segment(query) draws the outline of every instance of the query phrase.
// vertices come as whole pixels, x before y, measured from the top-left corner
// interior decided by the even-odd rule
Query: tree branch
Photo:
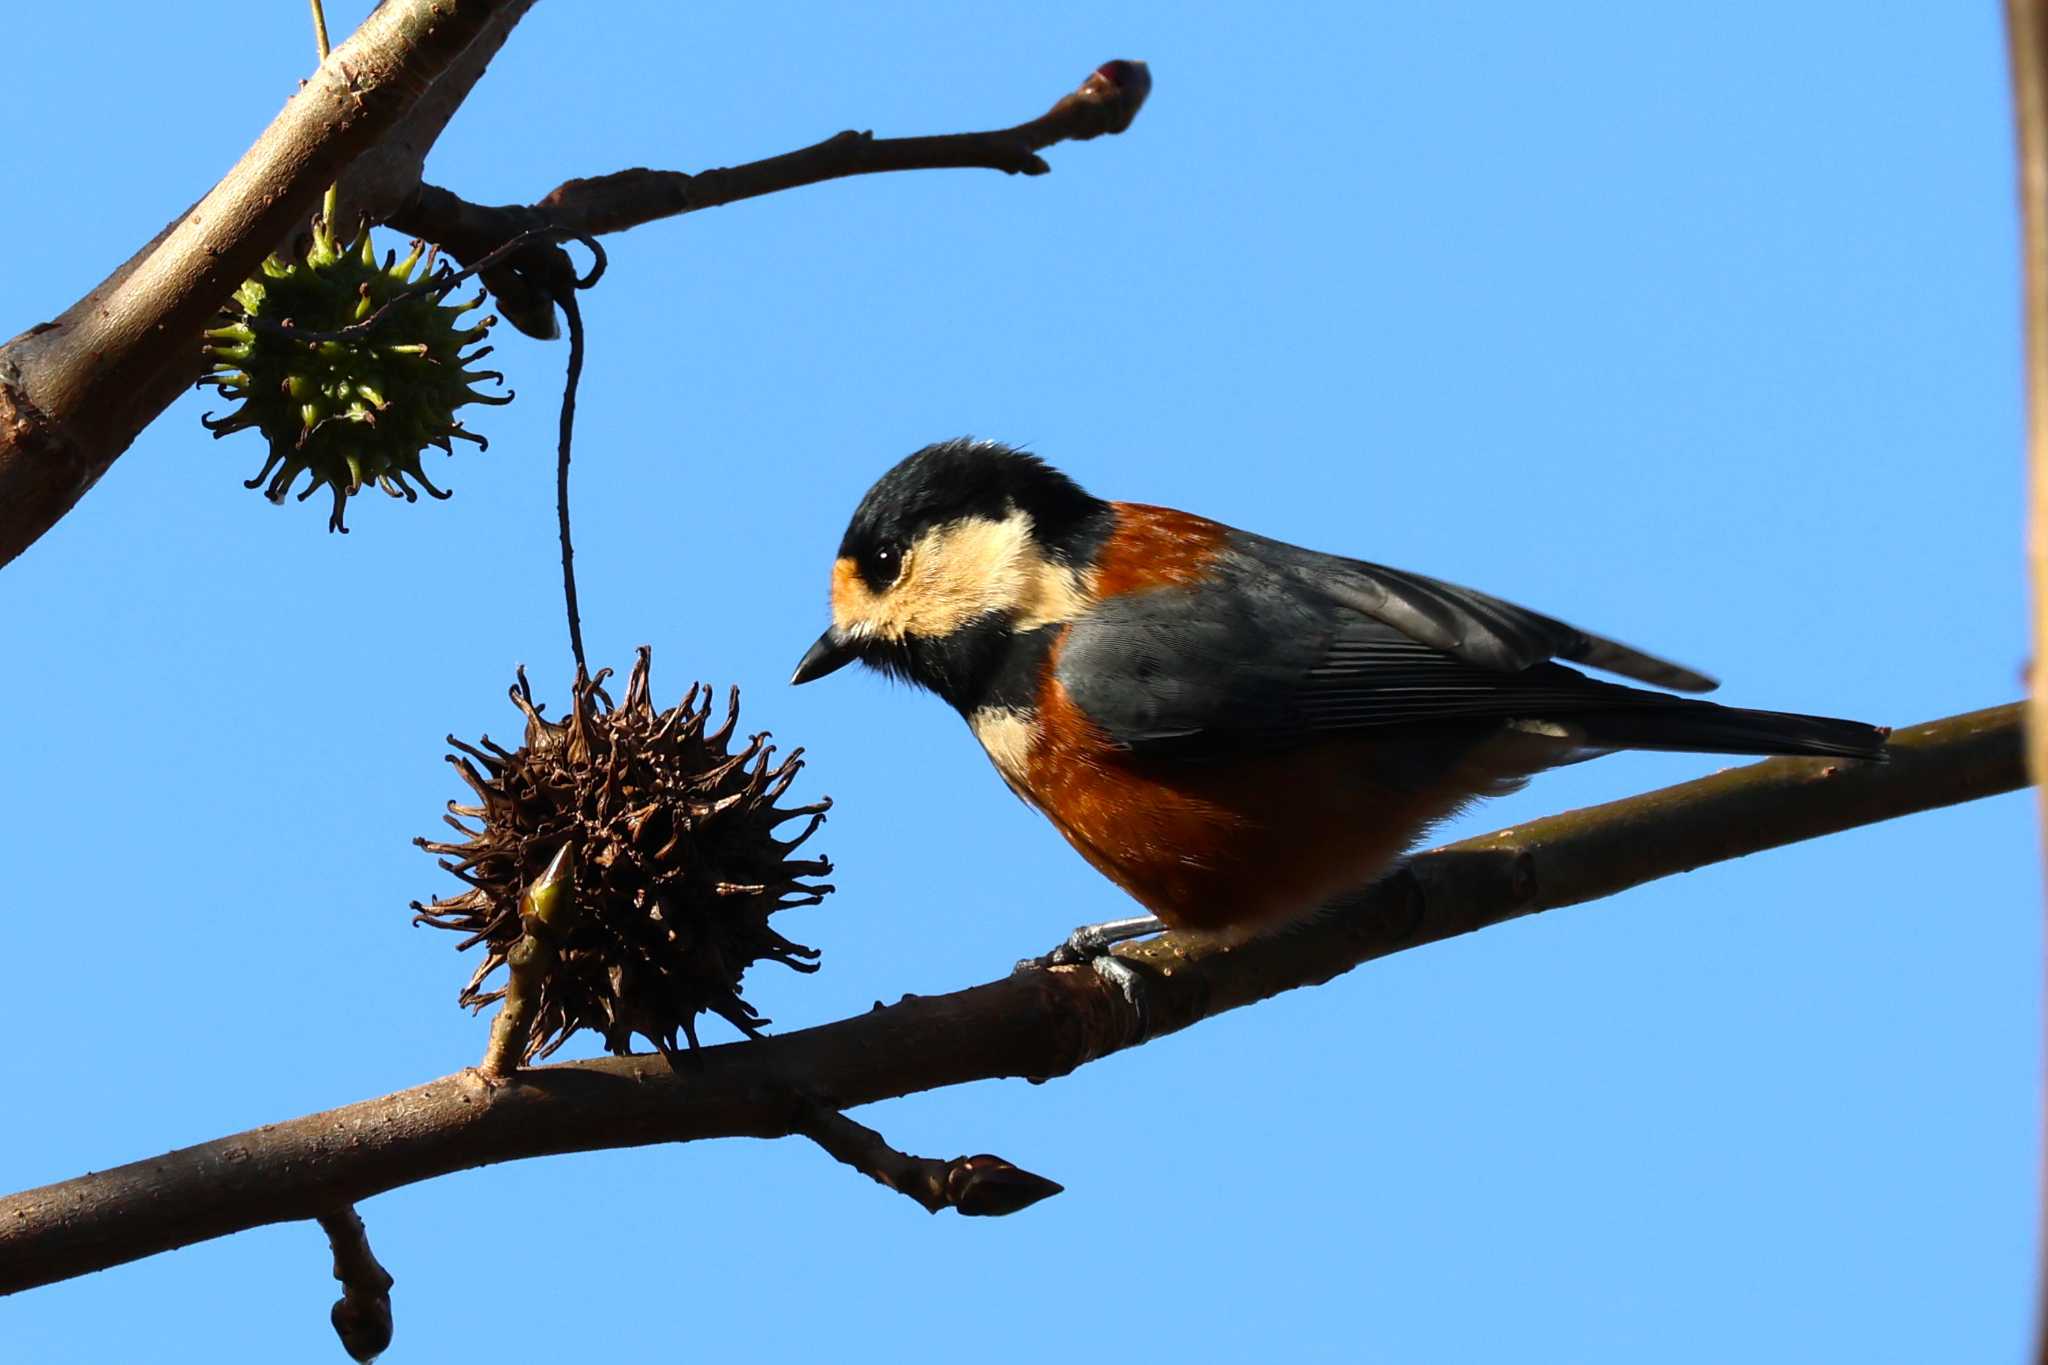
[[[150,421],[187,385],[200,367],[199,334],[221,303],[314,208],[323,192],[359,154],[378,144],[513,0],[387,0],[325,62],[223,179],[140,258],[125,264],[54,322],[32,329],[0,348],[0,566],[10,561],[67,513]]]
[[[435,242],[463,261],[473,260],[523,232],[544,228],[564,236],[609,234],[665,218],[839,178],[910,170],[978,168],[1028,175],[1046,174],[1050,168],[1037,153],[1057,143],[1119,133],[1129,127],[1151,90],[1150,70],[1141,62],[1112,59],[1036,119],[999,130],[877,140],[870,132],[846,131],[802,149],[742,165],[694,174],[638,168],[565,182],[533,205],[479,206],[437,186],[422,184],[414,201],[388,219],[392,228]],[[552,313],[542,291],[522,284],[519,275],[547,269],[542,247],[484,276],[506,317],[529,334],[552,337]]]
[[[1000,1157],[988,1154],[960,1157],[947,1161],[911,1156],[890,1146],[881,1134],[816,1101],[800,1101],[792,1130],[810,1139],[830,1156],[909,1198],[933,1214],[949,1206],[968,1216],[1002,1216],[1017,1212],[1064,1190],[1059,1184],[1023,1170]]]
[[[0,347],[0,567],[10,562],[64,516],[203,368],[198,333],[219,305],[271,250],[297,236],[328,183],[338,180],[344,222],[361,215],[435,242],[469,262],[533,227],[557,228],[565,236],[616,231],[655,219],[849,175],[947,167],[983,167],[1033,175],[1050,169],[1036,153],[1049,145],[1124,131],[1150,91],[1144,64],[1113,60],[1036,120],[990,132],[879,140],[853,131],[786,155],[700,174],[638,170],[565,183],[536,206],[483,207],[419,180],[426,153],[533,0],[386,0],[328,60],[214,190],[57,319],[34,327]],[[555,283],[575,273],[557,247],[536,244],[484,275],[504,317],[532,336],[553,337]]]
[[[1138,1004],[1088,968],[1030,970],[952,994],[920,998],[808,1030],[690,1053],[679,1076],[661,1056],[617,1058],[526,1070],[493,1085],[469,1070],[393,1095],[265,1127],[0,1200],[0,1293],[21,1290],[258,1225],[307,1218],[409,1183],[494,1162],[575,1151],[722,1137],[782,1137],[806,1131],[791,1094],[837,1109],[992,1077],[1059,1077],[1094,1059],[1283,991],[1323,983],[1367,960],[1780,845],[2023,786],[2019,704],[1929,722],[1893,735],[1889,764],[1778,758],[1609,804],[1573,811],[1418,855],[1402,870],[1297,929],[1230,949],[1169,938],[1121,950],[1143,984]]]
[[[2032,610],[2032,661],[2030,666],[2027,738],[2028,768],[2037,784],[2048,778],[2048,0],[2007,0],[2006,13],[2018,156],[2028,448],[2026,559]],[[2037,1251],[2034,1356],[2037,1365],[2048,1365],[2048,1184],[2044,1184],[2040,1224],[2044,1250]],[[2048,801],[2039,812],[2043,844],[2048,847]],[[2043,1132],[2048,1136],[2048,1114],[2043,1114]]]
[[[353,161],[338,183],[339,219],[344,225],[360,220],[382,224],[418,193],[427,156],[512,32],[537,0],[505,0],[472,40],[381,141]]]
[[[394,1327],[390,1295],[395,1280],[377,1260],[369,1244],[363,1220],[351,1205],[319,1215],[317,1221],[328,1237],[333,1255],[333,1276],[343,1287],[343,1296],[333,1304],[329,1318],[346,1352],[356,1361],[372,1361],[390,1345]]]

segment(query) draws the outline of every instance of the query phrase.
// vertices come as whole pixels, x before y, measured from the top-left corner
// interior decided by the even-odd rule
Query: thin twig
[[[833,1158],[909,1198],[933,1214],[950,1207],[967,1216],[1002,1216],[1014,1213],[1061,1192],[1064,1187],[991,1154],[958,1157],[947,1161],[914,1156],[895,1149],[879,1133],[812,1099],[805,1098],[798,1101],[793,1131],[811,1140]]]
[[[323,0],[309,0],[316,46],[317,61],[324,64],[331,51]],[[338,182],[330,182],[326,188],[322,199],[321,218],[328,233],[337,231],[339,196]]]
[[[1042,175],[1051,167],[1036,153],[1059,142],[1120,133],[1129,127],[1151,90],[1150,70],[1143,62],[1116,60],[1105,63],[1040,117],[1012,127],[983,132],[882,139],[864,131],[846,131],[800,150],[735,167],[714,169],[695,174],[637,169],[566,182],[535,205],[558,227],[599,234],[623,230],[655,220],[849,176],[944,168],[992,169],[1012,174]]]
[[[317,1215],[317,1221],[328,1237],[333,1255],[333,1277],[344,1286],[342,1296],[333,1303],[329,1319],[346,1352],[356,1361],[372,1361],[390,1345],[394,1328],[390,1292],[395,1280],[375,1258],[362,1220],[353,1205],[346,1206]]]
[[[311,15],[314,28],[317,54],[320,61],[324,62],[330,54],[330,45],[329,34],[322,0],[310,0]]]
[[[1110,61],[1038,118],[1011,127],[983,132],[882,139],[867,132],[845,131],[803,149],[740,165],[697,173],[636,169],[565,182],[533,205],[478,206],[443,188],[422,183],[413,202],[388,220],[393,228],[437,242],[460,259],[469,260],[522,233],[544,226],[566,235],[614,233],[664,218],[840,178],[910,170],[981,168],[1028,175],[1044,174],[1050,167],[1037,153],[1059,142],[1119,133],[1128,128],[1150,92],[1150,74],[1143,62]],[[525,260],[500,264],[486,279],[508,320],[532,336],[551,337],[551,317],[521,281]]]
[[[1004,1076],[1054,1078],[1105,1055],[1287,990],[1321,984],[1371,959],[1769,848],[2018,788],[2025,782],[2018,704],[1926,723],[1892,735],[1889,764],[1778,758],[1617,802],[1555,816],[1418,855],[1405,870],[1297,929],[1232,948],[1162,939],[1118,950],[1144,980],[1144,1015],[1121,991],[1087,968],[1033,969],[952,994],[925,996],[800,1032],[698,1050],[684,1076],[657,1055],[616,1058],[521,1070],[518,1085],[491,1084],[471,1070],[392,1095],[272,1125],[0,1200],[0,1294],[64,1279],[245,1228],[306,1217],[410,1183],[495,1162],[568,1152],[724,1137],[786,1137],[798,1130],[787,1096],[803,1092],[838,1110],[945,1086]]]

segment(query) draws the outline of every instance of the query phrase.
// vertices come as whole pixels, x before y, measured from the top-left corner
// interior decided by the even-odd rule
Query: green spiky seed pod
[[[486,297],[481,291],[466,303],[444,303],[445,291],[406,292],[423,283],[434,264],[419,241],[402,261],[392,251],[380,266],[367,227],[344,248],[323,219],[316,219],[303,264],[270,256],[259,274],[241,284],[205,342],[214,369],[203,381],[241,404],[224,418],[201,417],[216,438],[248,428],[258,429],[269,445],[267,460],[248,488],[262,487],[271,502],[280,502],[303,473],[309,477],[300,501],[326,485],[333,496],[329,530],[346,532],[344,512],[348,497],[369,484],[410,502],[416,500],[414,483],[436,498],[447,497],[422,471],[421,456],[429,444],[451,453],[454,439],[486,446],[484,439],[462,428],[455,411],[467,403],[504,404],[512,395],[486,394],[474,386],[503,375],[471,367],[492,348],[464,349],[483,341],[496,318],[467,319]]]
[[[581,1028],[595,1030],[613,1053],[625,1053],[636,1033],[673,1058],[680,1034],[696,1047],[696,1017],[709,1010],[752,1037],[768,1022],[740,996],[741,977],[752,962],[772,959],[803,973],[817,970],[817,953],[780,935],[769,918],[793,906],[817,904],[833,887],[807,879],[830,875],[830,861],[790,856],[821,824],[830,799],[786,808],[776,806],[802,767],[799,748],[775,764],[763,733],[732,749],[738,713],[736,688],[721,726],[710,728],[711,690],[694,685],[677,707],[657,712],[649,692],[649,652],[643,647],[616,707],[602,687],[609,669],[575,689],[570,714],[557,723],[542,719],[522,671],[510,696],[526,717],[524,744],[515,750],[450,740],[450,760],[475,794],[475,804],[448,806],[460,842],[416,840],[468,885],[466,890],[426,905],[415,902],[416,921],[464,933],[462,948],[483,944],[484,955],[458,1003],[479,1010],[506,995],[484,982],[515,957],[526,934],[548,932],[551,963],[538,984],[525,1039],[514,1042],[527,1060],[547,1056]],[[572,850],[573,903],[552,917],[553,928],[521,914],[527,893],[565,846]],[[777,827],[800,817],[808,822],[794,838],[775,838]]]

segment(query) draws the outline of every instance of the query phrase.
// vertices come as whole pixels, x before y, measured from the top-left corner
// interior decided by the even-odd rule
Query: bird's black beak
[[[857,644],[847,639],[835,626],[826,630],[806,652],[797,666],[790,680],[792,685],[800,685],[825,676],[854,661],[858,655]]]

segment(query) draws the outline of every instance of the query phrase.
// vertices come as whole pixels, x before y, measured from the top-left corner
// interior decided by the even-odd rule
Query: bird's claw
[[[1097,975],[1119,992],[1135,1013],[1141,1033],[1149,1031],[1151,1013],[1146,996],[1144,979],[1139,969],[1123,961],[1110,952],[1106,951],[1091,960],[1090,964]]]
[[[1165,931],[1165,926],[1153,916],[1136,916],[1079,926],[1060,944],[1046,954],[1020,960],[1014,970],[1019,971],[1088,964],[1095,964],[1099,969],[1104,962],[1115,962],[1109,950],[1118,943]]]
[[[1075,936],[1071,936],[1048,952],[1027,960],[1030,964],[1042,967],[1050,967],[1082,965],[1098,955],[1107,955],[1107,947],[1080,940],[1078,930]]]
[[[1147,971],[1117,956],[1111,949],[1118,943],[1164,931],[1165,926],[1154,917],[1144,916],[1081,926],[1048,953],[1016,962],[1016,974],[1067,966],[1085,966],[1118,993],[1130,1007],[1137,1040],[1149,1035],[1153,1011],[1147,997]]]

